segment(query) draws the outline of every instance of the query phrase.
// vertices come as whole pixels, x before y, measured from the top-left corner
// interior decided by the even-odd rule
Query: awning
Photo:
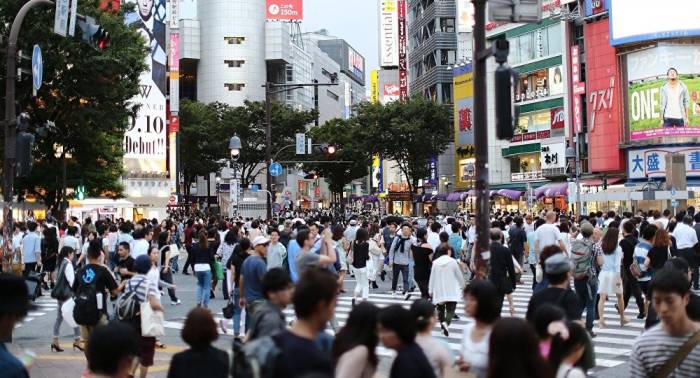
[[[585,179],[580,181],[581,186],[582,185],[589,186],[602,186],[603,184],[603,180],[598,178],[593,178],[591,179]],[[619,177],[615,177],[613,178],[608,178],[607,181],[607,185],[612,185],[617,183],[623,180],[623,178]]]
[[[568,182],[559,182],[557,183],[553,183],[547,184],[535,190],[535,197],[539,199],[539,198],[544,197],[552,197],[563,196],[567,195],[568,189]]]
[[[457,202],[461,200],[463,192],[453,192],[448,195],[446,200],[450,202]]]
[[[366,195],[362,197],[363,204],[364,203],[369,203],[378,202],[378,197],[374,195]]]
[[[506,147],[502,149],[502,157],[506,157],[518,155],[522,154],[535,153],[540,152],[541,147],[539,143],[528,143],[530,144],[525,144]]]
[[[523,192],[521,191],[509,189],[501,189],[496,191],[495,195],[511,199],[512,200],[518,200],[522,196]]]

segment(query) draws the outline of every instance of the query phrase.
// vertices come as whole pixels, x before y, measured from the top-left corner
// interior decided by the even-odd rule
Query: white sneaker
[[[181,300],[178,299],[177,301],[171,301],[171,305],[177,305],[181,304]]]

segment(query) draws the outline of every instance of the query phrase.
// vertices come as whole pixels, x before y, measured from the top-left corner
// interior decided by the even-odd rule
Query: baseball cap
[[[353,226],[357,224],[357,221],[355,219],[351,219],[353,220],[350,220],[349,224]]]
[[[267,238],[263,236],[259,236],[255,238],[252,243],[253,247],[263,244],[266,244],[270,242],[270,239]]]
[[[545,270],[547,274],[559,274],[567,272],[571,270],[571,265],[569,259],[562,253],[558,253],[551,256],[545,260]]]
[[[585,221],[580,224],[580,229],[582,233],[588,234],[592,234],[594,230],[594,228],[592,224],[586,221]]]

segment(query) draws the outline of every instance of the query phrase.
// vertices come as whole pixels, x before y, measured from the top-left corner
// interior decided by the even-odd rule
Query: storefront
[[[87,198],[83,200],[70,200],[67,212],[67,217],[76,216],[81,223],[89,216],[93,222],[102,219],[109,219],[113,221],[120,218],[126,220],[133,221],[137,221],[144,218],[144,209],[135,207],[134,203],[124,199],[117,199],[117,200],[101,198]]]
[[[386,198],[387,214],[397,214],[405,216],[409,216],[413,214],[413,195],[408,191],[389,191],[385,198]]]

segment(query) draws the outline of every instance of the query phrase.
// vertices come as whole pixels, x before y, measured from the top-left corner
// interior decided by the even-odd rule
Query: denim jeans
[[[582,313],[585,308],[586,312],[586,329],[592,331],[596,313],[596,306],[597,284],[589,284],[588,280],[574,280],[574,284],[575,290],[579,298],[580,312]]]
[[[63,323],[63,318],[61,308],[66,301],[57,301],[58,305],[56,313],[57,313],[56,319],[54,323],[53,330],[53,337],[57,339],[60,335],[60,328],[62,321]],[[73,330],[75,339],[79,339],[81,335],[80,331],[80,327],[75,327]]]
[[[194,272],[197,280],[196,293],[196,304],[201,305],[205,308],[208,308],[208,302],[209,304],[211,286],[212,278],[212,272],[209,270],[205,271]]]
[[[171,258],[170,263],[171,267],[174,272],[178,272],[179,268],[178,262],[179,258],[179,256],[175,256]]]
[[[242,310],[239,305],[240,295],[240,290],[236,287],[233,291],[233,298],[232,302],[233,306],[233,319],[232,317],[234,335],[239,335],[241,326],[241,316]]]
[[[403,291],[406,292],[410,289],[409,284],[409,278],[408,274],[409,270],[409,265],[403,265],[394,263],[393,266],[392,289],[392,291],[396,291],[398,280],[399,273],[401,273],[403,281]]]

